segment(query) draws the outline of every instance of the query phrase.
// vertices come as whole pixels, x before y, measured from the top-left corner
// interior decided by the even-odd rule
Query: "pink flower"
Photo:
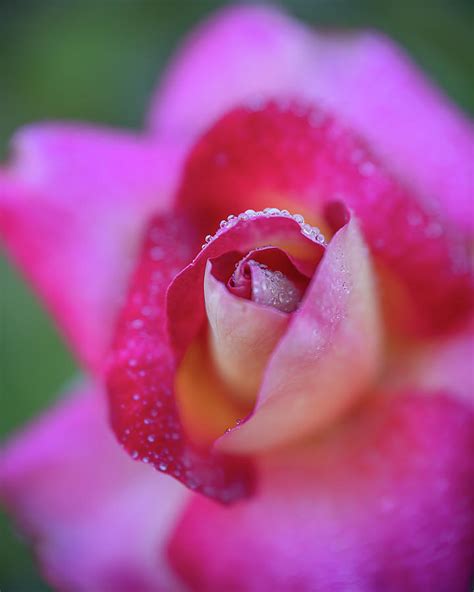
[[[312,32],[271,8],[237,8],[224,11],[196,32],[180,52],[154,99],[147,134],[136,135],[67,124],[29,126],[15,137],[15,159],[0,171],[0,229],[8,250],[45,301],[83,365],[86,378],[58,406],[4,447],[0,461],[0,491],[4,502],[33,541],[46,578],[58,589],[89,592],[319,590],[464,592],[474,574],[474,450],[472,306],[473,284],[468,254],[473,228],[470,163],[473,140],[471,124],[425,79],[390,41],[373,33],[347,35]],[[106,418],[106,390],[112,431]]]

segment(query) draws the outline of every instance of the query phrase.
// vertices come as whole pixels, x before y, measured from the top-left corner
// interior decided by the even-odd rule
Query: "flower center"
[[[236,420],[247,416],[254,407],[268,361],[304,298],[306,290],[325,251],[326,243],[319,229],[305,222],[303,216],[274,208],[267,208],[261,211],[248,210],[221,222],[216,234],[206,236],[203,252],[175,282],[175,286],[182,284],[182,296],[186,300],[202,268],[204,279],[204,304],[206,321],[196,327],[194,337],[181,364],[176,381],[180,412],[188,433],[200,446],[213,441],[227,429],[234,426]]]
[[[271,306],[283,312],[290,313],[296,310],[301,299],[302,291],[280,270],[275,271],[269,268],[266,264],[258,262],[253,259],[247,260],[245,259],[238,263],[236,269],[230,278],[228,286],[231,292],[239,296],[250,299],[256,303]]]

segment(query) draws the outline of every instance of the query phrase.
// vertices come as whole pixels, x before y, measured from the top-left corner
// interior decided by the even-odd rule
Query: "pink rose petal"
[[[441,213],[463,229],[474,231],[474,202],[472,198],[472,157],[474,149],[474,135],[471,123],[427,78],[391,40],[378,33],[367,31],[353,33],[312,30],[272,7],[243,6],[226,9],[194,31],[171,65],[153,100],[150,116],[151,127],[158,133],[191,140],[227,111],[243,103],[254,104],[273,98],[284,100],[297,98],[325,105],[364,137],[386,164],[412,186],[431,204],[436,204]]]
[[[379,592],[464,592],[470,589],[474,570],[474,415],[458,402],[443,396],[421,397],[408,395],[391,398],[381,396],[372,408],[364,409],[347,423],[304,451],[290,451],[262,461],[260,485],[256,496],[226,509],[201,498],[192,500],[169,546],[170,559],[177,570],[195,591],[258,592],[265,590],[292,592],[336,591]]]
[[[0,496],[4,504],[17,519],[21,528],[32,539],[46,579],[56,590],[128,592],[134,591],[151,592],[183,589],[164,558],[163,547],[170,531],[188,496],[185,489],[172,480],[149,471],[147,467],[134,463],[117,445],[109,428],[103,403],[103,394],[99,387],[77,388],[68,398],[9,443],[0,453]]]
[[[389,359],[387,372],[383,379],[387,389],[396,390],[411,388],[421,389],[428,392],[447,391],[461,399],[466,404],[474,407],[474,338],[473,323],[469,323],[465,330],[443,339],[435,340],[422,344],[407,345],[400,351],[394,351]]]
[[[176,147],[153,143],[136,135],[69,124],[44,124],[23,129],[14,139],[15,157],[9,168],[0,176],[0,233],[11,256],[22,269],[56,318],[69,341],[84,363],[95,370],[99,370],[111,337],[112,328],[138,248],[141,233],[150,214],[169,208],[182,154]]]

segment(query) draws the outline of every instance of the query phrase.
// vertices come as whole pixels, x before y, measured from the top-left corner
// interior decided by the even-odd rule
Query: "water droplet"
[[[324,122],[326,118],[324,113],[322,111],[316,110],[312,110],[309,117],[309,122],[312,127],[316,128],[321,126]]]
[[[258,111],[262,109],[265,104],[265,101],[263,97],[260,96],[256,96],[251,98],[247,101],[247,106],[250,110],[254,111]]]
[[[161,260],[163,257],[164,253],[161,247],[155,246],[150,251],[150,256],[152,260],[157,261]]]
[[[443,233],[443,228],[439,222],[433,221],[426,228],[425,232],[425,236],[428,238],[436,238],[440,237]]]
[[[148,442],[152,443],[155,442],[156,438],[156,436],[152,434],[148,435],[147,438]]]
[[[422,222],[422,217],[420,213],[416,212],[410,212],[407,216],[407,220],[410,225],[413,226],[417,226],[421,224]]]
[[[360,174],[367,177],[372,175],[375,171],[375,166],[372,162],[368,161],[366,161],[359,166],[359,170]]]
[[[220,152],[221,153],[217,153],[215,157],[215,163],[220,166],[222,166],[228,163],[228,157],[226,153]]]
[[[248,209],[244,212],[240,213],[237,217],[231,214],[227,218],[227,220],[222,220],[217,231],[214,236],[207,235],[204,243],[201,248],[205,248],[208,243],[223,232],[228,230],[238,223],[239,221],[263,217],[276,217],[291,218],[300,225],[304,234],[312,240],[321,244],[325,245],[325,240],[319,229],[310,225],[304,223],[304,217],[299,214],[292,214],[287,210],[283,210],[273,207],[268,207],[261,211],[256,211],[252,209]]]

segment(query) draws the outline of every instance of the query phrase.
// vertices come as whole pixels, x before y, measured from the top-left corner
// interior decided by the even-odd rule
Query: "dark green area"
[[[129,127],[141,126],[149,95],[161,70],[184,33],[210,11],[226,3],[217,1],[65,0],[26,2],[26,1],[0,2],[0,157],[8,156],[8,139],[16,128],[31,121],[49,119],[75,119]],[[330,27],[372,27],[384,30],[403,44],[422,67],[467,111],[474,112],[474,92],[473,3],[467,0],[358,1],[354,0],[295,0],[279,3],[309,22]],[[75,371],[73,362],[43,309],[23,281],[5,260],[0,260],[0,438],[11,432],[48,405],[64,383]],[[28,550],[13,532],[5,517],[0,518],[0,591],[5,592],[39,592],[47,590],[34,566]]]

